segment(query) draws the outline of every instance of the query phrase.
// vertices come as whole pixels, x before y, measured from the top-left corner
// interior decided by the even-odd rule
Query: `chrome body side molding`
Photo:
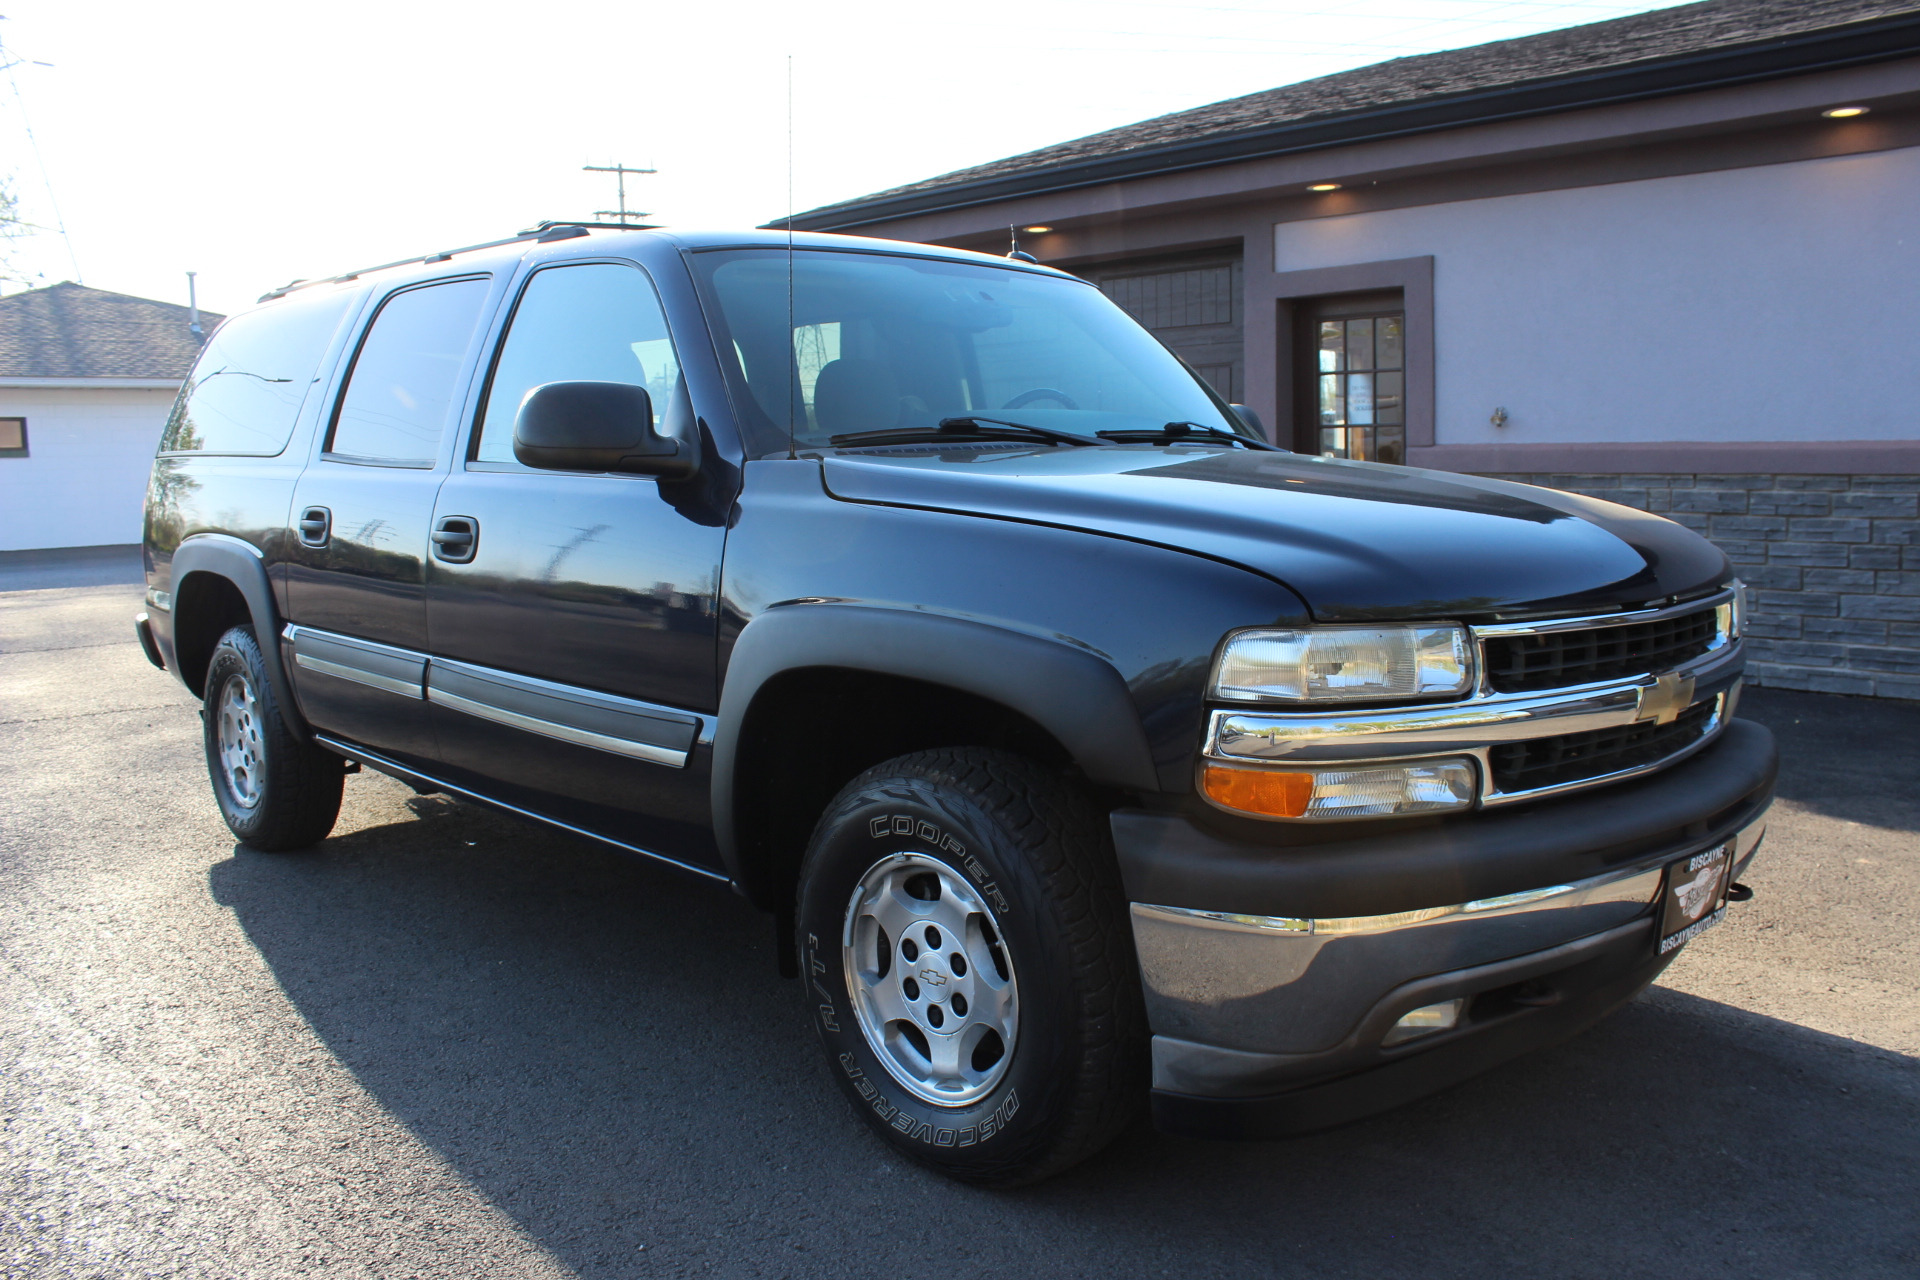
[[[485,719],[551,738],[676,768],[685,767],[702,726],[700,716],[634,700],[436,658],[430,662],[427,700]]]
[[[561,741],[674,768],[685,768],[694,744],[711,739],[711,719],[692,712],[448,660],[405,649],[290,624],[282,632],[300,669],[414,699],[424,699],[479,718]]]
[[[427,656],[404,649],[290,624],[283,630],[283,638],[291,644],[294,664],[302,669],[414,699],[424,698]]]

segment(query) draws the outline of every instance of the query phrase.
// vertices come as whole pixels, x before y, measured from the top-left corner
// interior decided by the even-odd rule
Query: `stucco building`
[[[175,395],[208,333],[222,316],[192,313],[189,308],[65,282],[0,298],[0,551],[139,543],[143,505],[152,458]]]
[[[1752,676],[1762,684],[1920,699],[1920,38],[1920,4],[1851,0],[1716,0],[1467,49],[1396,60],[1158,118],[799,215],[795,226],[1005,251],[1011,228],[1038,259],[1095,279],[1229,398],[1253,406],[1279,441],[1296,449],[1508,477],[1573,489],[1673,516],[1717,540],[1756,592]]]

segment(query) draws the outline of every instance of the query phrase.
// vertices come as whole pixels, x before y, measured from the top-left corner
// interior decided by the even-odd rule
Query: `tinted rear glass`
[[[304,399],[318,374],[318,366],[355,295],[352,290],[303,291],[270,306],[235,316],[223,323],[208,342],[180,394],[163,434],[159,451],[262,456],[278,455],[287,445]]]
[[[486,279],[469,279],[404,290],[385,301],[362,343],[341,399],[328,451],[352,459],[427,466],[436,458],[460,372],[490,286]]]

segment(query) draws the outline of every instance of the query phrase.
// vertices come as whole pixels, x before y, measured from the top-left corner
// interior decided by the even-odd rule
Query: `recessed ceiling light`
[[[1821,115],[1828,118],[1850,118],[1867,114],[1870,109],[1863,106],[1842,106],[1824,110]]]
[[[1022,228],[1025,232],[1033,234],[1039,234],[1051,232],[1053,227],[1045,225],[1035,225]]]
[[[1314,192],[1328,192],[1340,189],[1341,184],[1334,182],[1322,182],[1309,185],[1307,189]]]

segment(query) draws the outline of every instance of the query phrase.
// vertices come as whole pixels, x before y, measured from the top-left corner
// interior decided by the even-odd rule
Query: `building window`
[[[1315,417],[1318,427],[1318,452],[1323,456],[1397,463],[1405,461],[1405,364],[1404,313],[1382,311],[1370,315],[1319,319],[1315,327]]]
[[[27,428],[27,420],[22,417],[0,417],[0,458],[24,458],[29,456]]]

